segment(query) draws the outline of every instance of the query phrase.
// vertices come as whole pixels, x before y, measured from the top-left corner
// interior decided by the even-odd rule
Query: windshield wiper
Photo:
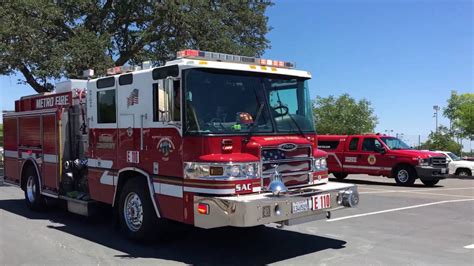
[[[252,137],[253,130],[256,126],[256,124],[258,124],[259,119],[262,113],[265,102],[262,102],[259,107],[256,117],[256,118],[250,127],[247,135],[245,139],[244,137],[244,142],[247,143],[249,142],[251,135]]]
[[[305,138],[306,138],[305,134],[304,133],[299,125],[294,119],[291,115],[292,114],[288,114],[288,115],[293,123],[294,123],[302,137]]]

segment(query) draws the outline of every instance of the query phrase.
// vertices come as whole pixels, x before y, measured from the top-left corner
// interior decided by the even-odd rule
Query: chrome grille
[[[430,160],[431,160],[431,164],[432,166],[441,167],[446,167],[447,165],[447,159],[444,157],[431,157]]]
[[[313,167],[312,147],[309,145],[300,145],[295,150],[289,151],[282,150],[277,147],[265,147],[261,149],[262,177],[266,179],[270,177],[274,172],[273,164],[279,164],[278,171],[282,176],[284,183],[289,186],[296,185],[300,185],[304,183],[308,183],[310,181],[309,177]],[[261,183],[267,183],[268,179],[266,181]]]

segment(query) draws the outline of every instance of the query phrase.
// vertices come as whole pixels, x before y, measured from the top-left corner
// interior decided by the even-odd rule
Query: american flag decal
[[[139,97],[138,99],[139,94],[139,90],[137,89],[133,89],[133,90],[127,98],[127,108],[134,105],[139,103]]]

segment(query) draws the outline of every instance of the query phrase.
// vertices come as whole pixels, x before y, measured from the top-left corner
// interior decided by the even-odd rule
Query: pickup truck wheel
[[[459,176],[472,176],[472,174],[470,170],[466,169],[459,169],[456,171],[456,175]]]
[[[134,178],[126,182],[120,196],[119,208],[120,226],[121,230],[129,239],[141,242],[150,242],[155,235],[158,224],[158,217],[157,217],[149,195],[147,182],[141,178]]]
[[[395,180],[398,185],[406,186],[410,186],[413,185],[416,179],[416,172],[413,168],[406,166],[399,166],[395,171]]]
[[[439,181],[439,179],[425,180],[421,179],[422,183],[426,186],[430,186],[429,187],[436,185]]]
[[[32,169],[28,169],[26,175],[26,183],[24,193],[25,191],[25,200],[27,205],[31,210],[35,211],[39,211],[44,210],[44,209],[46,205],[45,198],[41,195],[40,190],[40,186],[38,178],[36,173],[37,172]]]
[[[333,175],[337,178],[335,179],[341,180],[345,179],[348,175],[347,173],[333,173]]]

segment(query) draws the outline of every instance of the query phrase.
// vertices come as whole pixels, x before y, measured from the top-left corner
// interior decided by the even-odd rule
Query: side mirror
[[[383,154],[385,154],[386,153],[386,149],[384,147],[380,147],[376,146],[375,149],[378,153]]]
[[[168,122],[172,121],[174,116],[174,93],[173,80],[171,77],[167,77],[163,82],[164,82],[164,89],[166,101],[164,104],[165,104],[165,113],[167,114],[165,119],[163,119],[167,122]]]

